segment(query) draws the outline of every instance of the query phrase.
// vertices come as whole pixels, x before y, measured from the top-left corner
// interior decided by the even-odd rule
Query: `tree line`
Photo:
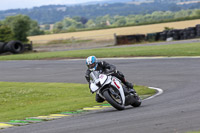
[[[28,16],[24,15],[19,15],[6,17],[4,20],[0,21],[0,41],[7,42],[11,40],[19,40],[23,42],[24,42],[28,41],[27,36],[39,35],[43,34],[56,33],[71,32],[85,30],[93,30],[97,29],[110,28],[128,26],[138,25],[151,24],[165,22],[176,21],[192,19],[199,19],[200,17],[200,10],[198,9],[195,9],[191,10],[182,10],[177,12],[167,11],[156,11],[150,14],[138,15],[132,15],[124,16],[116,15],[114,16],[108,15],[96,17],[95,19],[88,19],[84,17],[67,17],[60,21],[54,24],[53,29],[52,31],[47,30],[51,27],[49,25],[45,25],[43,30],[41,30],[39,25],[37,21],[33,20]]]
[[[0,11],[0,20],[5,19],[7,15],[8,16],[12,15],[21,14],[29,16],[31,19],[35,20],[40,24],[53,24],[57,22],[62,20],[67,17],[72,18],[75,16],[80,16],[89,19],[94,19],[99,16],[104,16],[108,14],[111,16],[115,16],[117,15],[121,16],[136,15],[142,14],[143,15],[147,14],[151,14],[156,11],[170,11],[174,12],[182,10],[193,9],[199,9],[200,7],[200,3],[192,4],[181,5],[177,5],[174,3],[168,3],[166,0],[165,2],[158,3],[160,2],[154,3],[144,3],[140,5],[122,3],[106,4],[83,5],[65,6],[67,5],[50,5],[46,6],[36,7],[29,9],[18,9],[12,10]]]
[[[177,21],[192,19],[196,19],[200,18],[200,11],[199,9],[195,9],[193,10],[182,10],[177,12],[167,11],[156,11],[151,14],[139,15],[135,15],[121,16],[117,15],[115,16],[107,15],[98,17],[94,19],[89,19],[89,20],[83,17],[71,17],[73,18],[67,17],[63,19],[63,20],[54,24],[53,33],[68,32],[72,32],[82,30],[87,30],[96,29],[109,28],[127,26],[139,25],[150,24],[166,22]]]

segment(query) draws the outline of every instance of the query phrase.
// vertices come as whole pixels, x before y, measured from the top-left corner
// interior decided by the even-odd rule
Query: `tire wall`
[[[194,27],[190,27],[183,29],[177,29],[169,30],[158,33],[150,33],[153,34],[160,34],[156,36],[159,36],[158,39],[153,39],[153,41],[157,41],[161,40],[162,41],[166,41],[168,38],[172,38],[174,40],[179,40],[192,39],[200,37],[200,24],[198,25],[197,25]],[[149,41],[151,40],[147,37],[147,39],[145,40]],[[148,37],[148,34],[147,35]]]
[[[3,53],[4,49],[4,47],[6,44],[7,43],[0,42],[0,53]]]
[[[143,34],[139,34],[137,35],[130,35],[116,36],[116,43],[117,45],[126,44],[131,44],[140,42],[145,41],[145,35]]]
[[[190,27],[183,29],[176,29],[164,31],[162,32],[150,33],[146,35],[142,34],[134,35],[130,35],[116,36],[115,34],[115,39],[116,45],[129,44],[139,43],[143,41],[149,41],[147,42],[156,41],[165,41],[169,38],[171,38],[173,40],[182,40],[189,39],[200,38],[200,24],[199,24],[194,27]]]
[[[22,42],[18,41],[11,41],[7,43],[1,42],[0,43],[0,54],[8,52],[15,54],[19,54],[25,52],[23,51],[32,50],[32,44],[23,44]]]

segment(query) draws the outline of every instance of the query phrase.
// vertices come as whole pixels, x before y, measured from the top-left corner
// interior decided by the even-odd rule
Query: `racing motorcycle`
[[[134,94],[129,92],[127,87],[123,84],[121,82],[119,79],[113,76],[112,77],[112,73],[99,73],[99,71],[92,71],[90,74],[90,88],[92,93],[96,93],[101,97],[107,101],[109,103],[115,108],[118,110],[124,110],[125,108],[125,106],[131,105],[134,107],[138,107],[140,106],[142,101],[141,101],[140,97],[136,94]]]

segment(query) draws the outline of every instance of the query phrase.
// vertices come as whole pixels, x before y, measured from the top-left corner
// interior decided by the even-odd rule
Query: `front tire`
[[[115,108],[118,110],[124,110],[125,107],[124,106],[121,101],[121,104],[116,101],[113,97],[109,90],[107,90],[103,92],[103,95],[108,103],[109,103]],[[121,99],[121,96],[120,97]]]

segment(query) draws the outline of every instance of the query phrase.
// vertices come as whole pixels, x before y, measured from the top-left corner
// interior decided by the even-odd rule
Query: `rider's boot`
[[[127,81],[126,80],[123,76],[121,79],[121,80],[124,85],[128,88],[128,93],[136,94],[137,95],[136,91],[133,89],[133,84]]]

